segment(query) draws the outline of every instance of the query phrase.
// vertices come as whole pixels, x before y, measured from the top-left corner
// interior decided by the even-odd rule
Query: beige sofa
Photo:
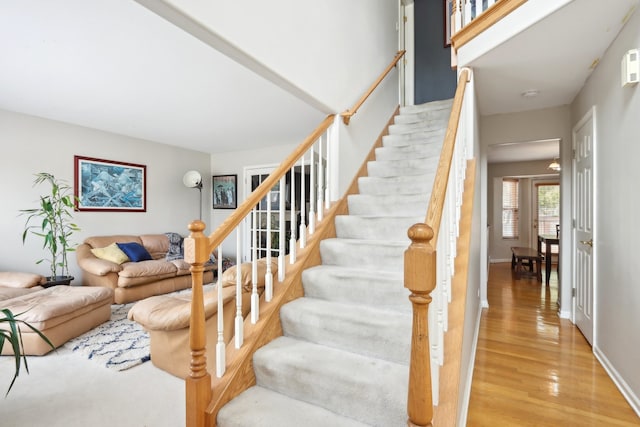
[[[191,308],[191,294],[182,295],[163,295],[151,297],[136,303],[128,313],[128,318],[141,324],[145,330],[149,332],[151,361],[155,366],[181,378],[186,378],[189,374],[189,367],[191,359],[189,340],[189,332]],[[214,289],[204,292],[204,301],[206,324],[206,346],[207,368],[211,375],[215,375],[217,332],[217,322],[219,314],[217,284]],[[232,266],[221,275],[223,306],[223,319],[224,323],[223,338],[225,344],[229,343],[235,335],[236,297],[236,276],[237,266]],[[252,288],[251,274],[252,268],[250,263],[242,263],[241,268],[242,302],[242,313],[243,319],[249,314]],[[257,262],[258,280],[256,284],[261,295],[265,283],[266,261],[262,259]],[[272,263],[272,273],[277,276],[277,263],[275,258]]]
[[[146,234],[141,236],[129,235],[116,235],[88,237],[76,250],[76,256],[78,264],[83,271],[82,281],[84,285],[106,287],[113,290],[115,303],[121,304],[139,300],[156,295],[164,294],[191,287],[190,265],[181,258],[168,260],[167,255],[170,251],[169,237],[165,234]],[[134,262],[127,258],[114,258],[110,252],[117,252],[117,244],[130,244],[132,243],[140,245],[149,253],[151,259]],[[204,283],[210,283],[213,279],[213,272],[216,268],[215,263],[209,263],[205,266]],[[171,247],[171,254],[175,254],[175,248]]]
[[[0,308],[10,310],[18,319],[26,322],[40,331],[57,347],[110,319],[113,291],[105,288],[93,288],[73,286],[53,286],[46,289],[39,285],[45,282],[45,277],[35,274],[16,272],[0,272]],[[24,355],[43,355],[53,350],[39,335],[24,325],[19,327],[22,333]],[[6,342],[2,349],[2,355],[14,354],[12,349]]]

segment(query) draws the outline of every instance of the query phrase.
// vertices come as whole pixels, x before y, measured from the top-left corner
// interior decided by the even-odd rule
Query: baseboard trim
[[[511,258],[507,258],[509,259],[491,259],[490,262],[492,264],[498,263],[502,263],[511,262]]]
[[[593,347],[593,352],[596,358],[601,364],[614,383],[635,412],[640,418],[640,398],[636,395],[600,349],[596,346]]]
[[[473,340],[473,345],[472,345],[470,361],[466,378],[470,379],[465,385],[461,405],[462,410],[459,413],[457,426],[462,427],[466,426],[471,392],[477,347],[479,336],[479,332],[483,307],[482,301],[479,306]]]

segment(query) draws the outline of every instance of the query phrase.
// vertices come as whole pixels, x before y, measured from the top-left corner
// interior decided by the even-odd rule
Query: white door
[[[573,131],[574,166],[573,171],[573,190],[574,198],[573,215],[574,225],[573,254],[574,266],[573,283],[575,291],[574,306],[575,323],[590,344],[593,344],[594,322],[594,250],[593,246],[594,228],[594,163],[593,159],[595,148],[595,107],[593,107],[575,127]]]

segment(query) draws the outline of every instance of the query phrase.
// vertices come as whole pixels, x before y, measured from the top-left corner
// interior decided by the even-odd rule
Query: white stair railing
[[[273,297],[274,287],[286,279],[286,256],[291,264],[295,263],[297,251],[305,246],[307,237],[311,237],[323,218],[323,210],[330,206],[330,188],[336,184],[332,180],[336,173],[328,169],[335,164],[328,160],[332,150],[336,150],[338,142],[336,138],[338,134],[333,128],[340,125],[338,121],[332,119],[327,128],[299,156],[288,169],[246,215],[235,229],[236,260],[242,260],[245,253],[249,253],[251,278],[249,317],[254,325],[260,320],[260,292],[264,292],[263,303],[268,304]],[[236,266],[236,289],[234,326],[235,348],[242,348],[244,319],[247,315],[243,300],[245,289],[243,266],[238,262]],[[225,309],[222,292],[218,292],[218,311],[216,357],[216,377],[222,377],[226,371],[225,348]],[[223,262],[222,246],[228,241],[230,234],[218,246],[218,289],[222,288]],[[250,224],[250,248],[244,248],[241,230],[243,223]],[[260,277],[259,260],[265,263],[264,276]],[[272,260],[276,256],[277,274],[274,273]],[[263,278],[264,289],[259,285]]]

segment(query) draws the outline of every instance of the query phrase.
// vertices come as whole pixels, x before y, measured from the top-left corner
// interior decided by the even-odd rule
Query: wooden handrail
[[[411,242],[404,255],[404,275],[405,287],[411,291],[410,300],[412,304],[413,316],[410,364],[407,410],[409,426],[432,426],[433,406],[431,376],[431,365],[428,318],[428,311],[432,298],[431,293],[436,287],[436,271],[437,267],[436,248],[447,188],[465,89],[469,78],[469,69],[463,69],[460,74],[432,190],[426,217],[424,223],[415,224],[407,231]]]
[[[394,58],[378,78],[355,104],[352,108],[346,110],[340,114],[343,119],[344,125],[349,125],[350,120],[352,116],[356,114],[358,110],[366,100],[380,84],[388,74],[396,65],[398,61],[402,58],[406,51],[402,50],[396,54]]]
[[[434,247],[438,240],[438,236],[444,204],[454,150],[458,127],[466,85],[470,77],[468,69],[463,69],[460,74],[449,119],[442,149],[437,169],[426,216],[425,223],[432,228],[434,234],[432,240]]]
[[[310,148],[317,140],[329,127],[333,122],[335,115],[328,115],[318,126],[267,178],[263,181],[227,219],[223,221],[217,229],[209,236],[209,248],[211,254],[224,240],[242,221],[280,180]]]
[[[499,0],[491,6],[472,21],[453,34],[451,38],[452,47],[457,50],[486,30],[526,2],[528,0]]]

